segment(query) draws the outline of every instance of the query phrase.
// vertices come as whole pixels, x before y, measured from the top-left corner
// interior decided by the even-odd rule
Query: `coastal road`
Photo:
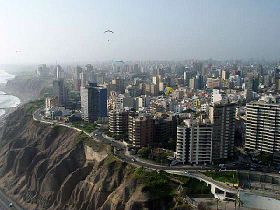
[[[199,172],[204,172],[210,170],[216,169],[210,166],[190,166],[192,165],[184,166],[175,166],[161,165],[153,163],[149,161],[144,160],[130,154],[127,150],[127,146],[122,142],[113,139],[102,134],[101,130],[96,130],[92,133],[88,134],[90,133],[83,132],[90,137],[95,141],[104,143],[113,147],[114,151],[114,155],[119,159],[123,161],[131,164],[137,166],[143,167],[150,170],[164,170],[169,173],[174,174],[186,176],[185,172],[189,173],[192,172],[196,173],[194,177],[200,178],[199,177],[204,179],[222,188],[227,189],[227,191],[233,191],[232,187],[214,180],[204,175]],[[40,110],[35,111],[33,115],[33,120],[38,121],[54,125],[54,124],[59,125],[80,131],[82,130],[73,127],[69,124],[59,123],[44,119],[40,113],[43,109],[38,109]],[[228,171],[237,171],[235,170],[225,170]],[[279,174],[275,175],[279,177]]]
[[[95,141],[104,143],[110,145],[114,148],[114,153],[117,157],[125,162],[126,162],[139,166],[155,170],[176,170],[181,171],[183,172],[187,170],[190,171],[199,171],[203,172],[204,171],[217,169],[217,168],[210,166],[194,166],[188,165],[172,166],[156,164],[149,161],[144,160],[132,155],[127,151],[127,147],[124,143],[105,136],[104,136],[100,130],[97,130],[90,134],[83,131],[84,133],[95,140]],[[59,125],[70,128],[70,129],[74,129],[78,131],[82,131],[82,130],[74,127],[69,124],[57,122],[52,122],[54,121],[44,119],[44,117],[39,113],[45,109],[41,108],[40,108],[33,113],[33,119],[36,121],[53,125]],[[228,164],[227,166],[227,170],[225,171],[236,171],[236,167],[232,167],[232,169]],[[265,173],[267,174],[279,177],[280,175],[280,174],[274,173]],[[251,171],[249,172],[254,173],[260,173],[264,174],[263,172]],[[241,171],[248,172],[246,171],[248,170],[244,169],[242,170],[238,170]]]
[[[129,154],[128,150],[127,152],[127,147],[121,142],[113,140],[106,138],[99,134],[98,136],[94,137],[93,136],[94,140],[102,142],[106,144],[110,144],[114,149],[114,154],[120,159],[125,162],[129,163],[146,168],[154,170],[167,170],[174,169],[183,171],[188,170],[194,170],[205,171],[210,169],[209,167],[193,166],[175,166],[161,165],[146,161],[135,156]]]
[[[0,190],[0,210],[11,210],[9,209],[18,210],[25,210],[19,206],[13,201],[9,198]],[[11,202],[13,205],[12,207],[8,206],[10,205]]]

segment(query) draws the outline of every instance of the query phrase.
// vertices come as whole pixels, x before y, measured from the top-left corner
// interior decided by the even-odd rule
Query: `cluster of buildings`
[[[177,127],[177,142],[175,156],[177,159],[184,163],[203,164],[208,164],[217,161],[225,160],[233,157],[234,152],[235,132],[235,120],[236,104],[232,103],[225,103],[221,101],[218,103],[212,104],[210,108],[208,113],[205,112],[192,114],[191,113],[187,120],[186,118],[181,125]]]
[[[112,133],[116,137],[127,138],[131,143],[133,147],[137,148],[146,147],[160,147],[168,144],[168,140],[176,138],[176,128],[179,120],[176,116],[172,115],[162,114],[153,115],[150,113],[138,113],[134,111],[128,110],[113,110],[109,112],[109,132]]]
[[[51,68],[44,65],[39,66],[37,76],[53,75],[53,95],[46,100],[46,106],[49,117],[59,111],[66,115],[68,110],[79,112],[82,120],[91,123],[101,121],[108,124],[109,132],[118,139],[126,139],[134,148],[149,147],[157,147],[170,148],[170,142],[175,142],[174,151],[174,157],[182,163],[207,164],[233,158],[236,146],[251,150],[272,154],[273,160],[277,161],[280,149],[279,120],[280,69],[271,64],[262,65],[237,62],[229,62],[223,63],[210,60],[208,61],[165,62],[149,62],[129,63],[119,62],[98,64],[94,65],[88,64],[83,67],[67,67],[63,69],[58,65]]]
[[[99,120],[106,120],[107,116],[107,88],[103,86],[97,84],[97,78],[94,73],[94,69],[92,65],[87,64],[84,69],[80,67],[76,67],[72,79],[74,83],[70,83],[69,80],[72,76],[71,73],[69,79],[69,74],[65,73],[60,65],[55,66],[53,75],[54,77],[52,87],[52,96],[46,98],[46,116],[52,118],[60,118],[64,116],[69,116],[69,109],[77,111],[80,110],[80,115],[82,120],[93,123]],[[69,95],[72,90],[72,96],[74,93],[74,98],[70,99]],[[38,67],[37,73],[42,66],[48,69],[44,64]]]

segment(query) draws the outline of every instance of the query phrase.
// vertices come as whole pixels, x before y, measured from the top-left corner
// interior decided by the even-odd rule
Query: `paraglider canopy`
[[[117,63],[121,63],[123,64],[126,63],[122,60],[117,60],[113,62]]]
[[[16,53],[22,53],[25,52],[21,49],[18,49],[17,48]]]
[[[106,33],[111,34],[115,33],[111,30],[107,30],[103,32],[105,33],[103,34],[108,34]],[[108,43],[110,41],[109,37],[108,39]]]
[[[107,30],[105,31],[103,32],[105,33],[115,33],[111,30]]]

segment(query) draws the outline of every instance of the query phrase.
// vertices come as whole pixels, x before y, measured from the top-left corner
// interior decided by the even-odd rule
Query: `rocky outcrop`
[[[91,210],[98,209],[102,210],[125,209],[129,210],[140,209],[165,209],[171,201],[163,197],[155,197],[145,186],[142,181],[134,176],[135,167],[132,166],[119,160],[110,153],[111,149],[107,146],[93,141],[83,134],[73,130],[59,126],[52,126],[33,121],[30,112],[30,106],[26,104],[10,115],[7,119],[6,124],[3,129],[3,136],[1,140],[0,157],[0,186],[5,192],[16,200],[27,209],[31,210],[35,209],[70,210]]]

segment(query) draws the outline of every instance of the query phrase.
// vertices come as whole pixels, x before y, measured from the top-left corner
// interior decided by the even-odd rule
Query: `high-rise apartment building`
[[[107,89],[103,87],[100,87],[93,83],[91,83],[85,87],[81,87],[81,105],[82,117],[84,121],[90,122],[94,122],[101,118],[107,117]]]
[[[141,95],[143,96],[137,97],[135,98],[136,104],[136,110],[138,110],[144,107],[148,107],[150,104],[151,97],[146,95]]]
[[[176,151],[175,155],[177,160],[180,160],[183,164],[188,163],[201,164],[208,163],[212,163],[212,126],[210,122],[198,120],[193,121],[191,120],[186,120],[185,125],[181,125],[177,127],[177,138]]]
[[[213,125],[212,146],[212,156],[213,160],[225,159],[229,158],[233,156],[234,149],[235,129],[235,117],[236,107],[234,103],[227,103],[219,102],[221,103],[212,104],[210,107],[209,112],[209,116],[210,120]]]
[[[274,154],[280,152],[280,104],[271,104],[259,101],[257,102],[252,102],[246,105],[246,110],[247,118],[246,123],[245,146],[248,149],[261,151]]]
[[[150,86],[150,94],[153,96],[158,96],[159,92],[159,90],[158,85],[152,84]]]
[[[46,64],[43,64],[39,65],[36,71],[37,76],[44,78],[42,77],[48,77],[50,72],[49,73],[49,69]]]
[[[95,74],[93,66],[91,64],[87,64],[85,67],[85,69],[81,71],[80,75],[81,83],[81,87],[85,87],[90,83],[97,83],[97,81],[96,74]]]
[[[159,115],[154,117],[153,126],[154,130],[153,137],[153,145],[156,146],[163,147],[168,144],[168,142],[171,138],[174,139],[176,138],[177,124],[179,120],[178,119],[176,116]]]
[[[47,97],[45,100],[45,109],[49,109],[57,106],[58,102],[57,97]]]
[[[275,86],[275,90],[276,92],[280,92],[280,67],[276,68],[275,67],[274,78]]]
[[[140,73],[141,71],[140,65],[138,64],[134,64],[133,67],[133,72],[136,73]]]
[[[80,91],[81,83],[81,78],[82,68],[79,66],[78,65],[75,69],[74,78],[74,88],[76,91]]]
[[[59,79],[63,79],[64,77],[64,72],[61,66],[60,65],[56,65],[55,69],[56,73],[56,78]]]
[[[184,164],[188,163],[189,153],[189,145],[190,133],[190,129],[186,126],[177,126],[177,137],[176,150],[175,155],[176,159],[180,161]]]
[[[192,89],[197,90],[202,90],[204,88],[204,84],[203,77],[202,75],[196,75],[196,77],[195,77],[191,79],[190,79],[189,83],[189,87]]]
[[[66,106],[67,100],[67,90],[64,84],[64,80],[62,79],[58,79],[53,81],[53,94],[56,98],[57,97],[58,102],[58,106]]]
[[[138,147],[138,148],[150,145],[152,143],[153,137],[153,120],[151,116],[149,115],[141,115],[137,116],[129,116],[129,139],[134,147]]]
[[[160,85],[159,84],[161,81],[161,76],[159,75],[155,75],[157,76],[153,76],[152,79],[152,83],[156,85]]]
[[[109,114],[109,129],[110,133],[117,135],[117,136],[126,135],[128,134],[128,122],[129,112],[127,111],[122,110],[118,111],[110,111]]]
[[[201,62],[194,62],[193,65],[193,70],[198,73],[202,73],[203,65],[203,63]]]
[[[106,118],[108,116],[107,109],[107,90],[106,88],[102,86],[98,86],[97,89],[98,89],[99,105],[98,104],[99,116],[101,118]]]
[[[88,80],[89,75],[88,77],[88,72],[84,71],[82,71],[80,75],[81,81],[81,87],[86,87],[88,84],[89,78]]]
[[[104,84],[105,80],[105,76],[106,74],[102,72],[103,73],[100,73],[96,74],[97,85],[98,84]]]
[[[115,78],[117,79],[113,79],[111,83],[112,83],[112,90],[117,92],[120,93],[124,93],[125,89],[125,87],[124,80],[120,78]]]
[[[226,70],[222,70],[221,73],[221,78],[224,80],[228,80],[229,79],[229,75],[230,75],[228,71]]]
[[[260,81],[259,82],[259,77],[256,77],[252,78],[250,82],[251,82],[251,88],[253,89],[250,89],[254,92],[258,92]]]
[[[87,64],[85,67],[85,71],[89,72],[93,71],[93,67],[92,64]]]
[[[95,73],[92,69],[92,71],[88,72],[88,79],[89,83],[97,83],[97,76],[96,71]]]
[[[195,87],[195,78],[191,78],[190,80],[189,78],[189,88],[194,89],[195,89],[196,85]]]

